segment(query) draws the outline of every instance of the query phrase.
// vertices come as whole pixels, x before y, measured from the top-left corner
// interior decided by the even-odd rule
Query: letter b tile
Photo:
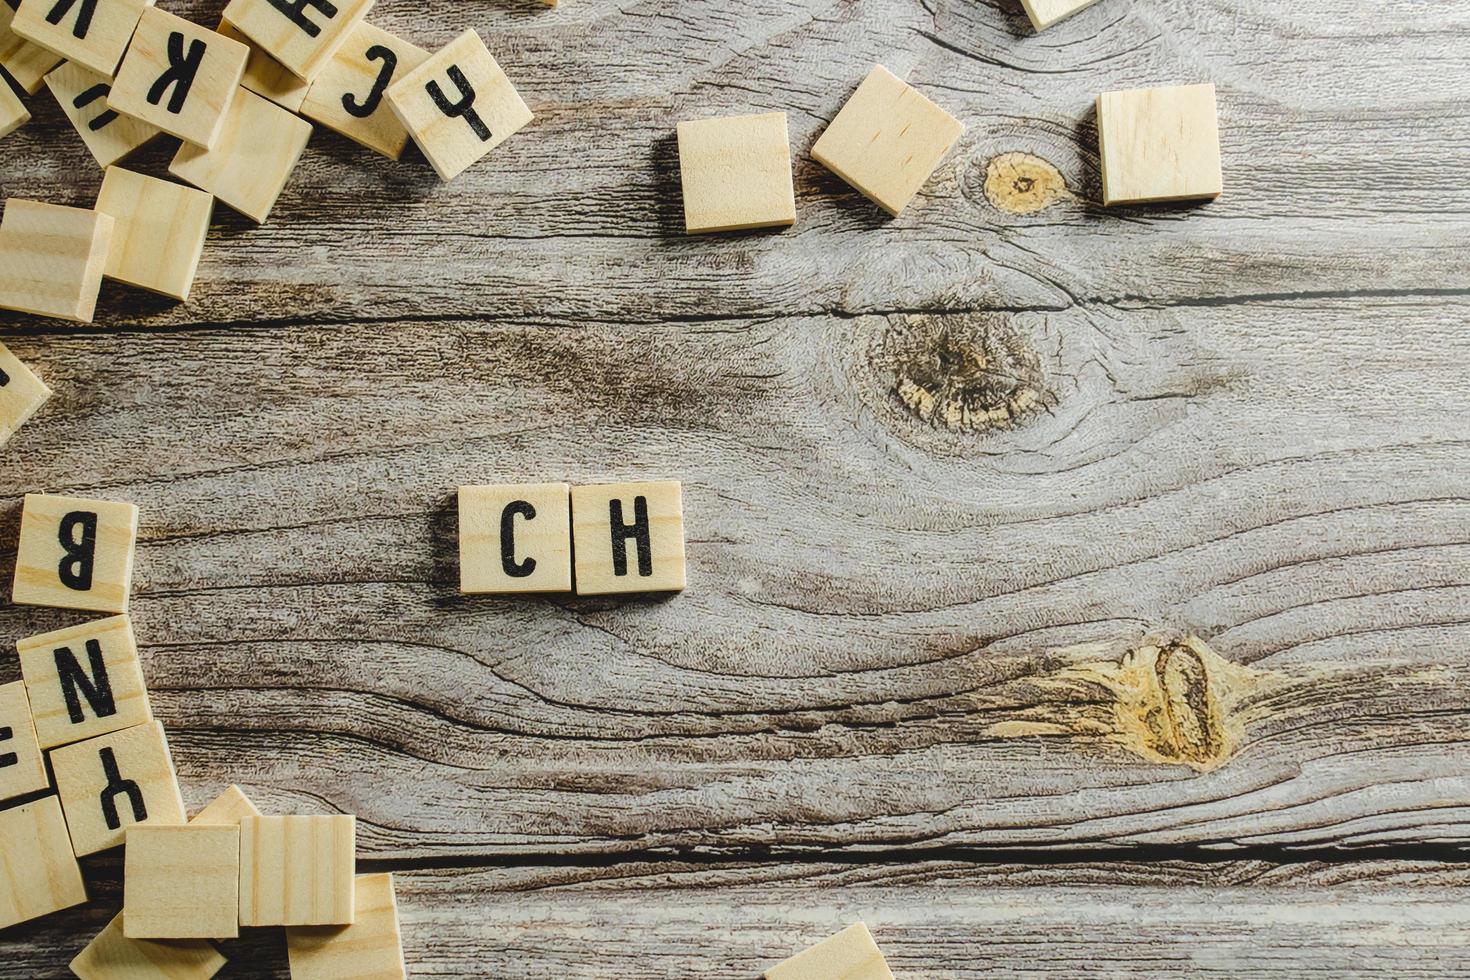
[[[145,723],[152,717],[130,621],[123,615],[22,639],[16,644],[39,743],[45,750]]]
[[[462,593],[566,592],[571,590],[571,545],[569,485],[562,483],[518,485],[466,486],[459,488],[459,534]]]
[[[28,493],[24,501],[12,597],[15,603],[115,613],[126,613],[130,594],[138,516],[137,506],[127,503]]]

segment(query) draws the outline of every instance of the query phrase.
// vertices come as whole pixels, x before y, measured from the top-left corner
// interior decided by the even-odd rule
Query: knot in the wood
[[[975,432],[1008,427],[1046,402],[1045,382],[1039,355],[1003,316],[988,314],[958,314],[954,315],[910,315],[902,318],[886,333],[883,358],[892,369],[895,394],[920,420],[957,432]]]
[[[998,209],[1012,214],[1025,215],[1041,211],[1056,202],[1071,196],[1061,173],[1055,166],[1038,156],[1020,152],[1009,152],[991,159],[987,165],[984,189],[987,199]]]

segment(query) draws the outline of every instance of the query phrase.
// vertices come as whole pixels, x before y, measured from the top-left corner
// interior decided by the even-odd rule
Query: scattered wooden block
[[[1023,7],[1035,30],[1039,32],[1093,4],[1097,0],[1022,0]]]
[[[184,825],[185,811],[162,725],[155,721],[52,750],[49,757],[76,856],[80,857],[123,844],[126,828],[136,824]]]
[[[259,812],[240,787],[231,785],[188,822],[192,825],[237,826],[245,816],[260,816]]]
[[[458,496],[461,593],[482,594],[571,591],[571,564],[570,487],[564,483],[516,485],[460,486]]]
[[[106,169],[161,133],[157,127],[119,113],[106,104],[112,85],[110,78],[69,62],[61,65],[45,77],[45,82],[94,159]]]
[[[104,276],[179,300],[187,301],[203,250],[213,209],[213,195],[186,186],[110,166],[106,171],[95,209],[114,217],[115,227]]]
[[[61,57],[20,37],[11,28],[20,0],[0,0],[0,64],[27,94],[34,95],[41,86],[43,77],[63,61]]]
[[[195,939],[238,937],[239,915],[240,830],[238,826],[188,825],[184,826],[134,826],[126,831],[123,919],[126,939]]]
[[[9,198],[0,225],[0,308],[82,322],[91,322],[113,227],[113,218],[93,211]]]
[[[689,233],[714,232],[791,225],[795,222],[795,205],[786,115],[782,112],[679,122],[676,126],[686,229]]]
[[[19,36],[66,59],[71,63],[108,77],[114,73],[145,9],[151,5],[152,0],[21,0],[12,24],[12,30]]]
[[[927,180],[964,130],[963,124],[879,64],[874,67],[811,149],[814,158],[891,214],[897,216]]]
[[[208,192],[232,208],[261,224],[266,220],[309,140],[312,125],[272,102],[242,88],[237,91],[216,146],[208,150],[186,144],[180,147],[168,172]]]
[[[51,391],[38,376],[31,371],[2,344],[0,344],[0,447],[4,446],[9,439],[51,396]]]
[[[241,819],[240,924],[246,926],[348,925],[354,921],[355,817],[348,815],[313,815],[309,816],[247,816]]]
[[[31,116],[26,106],[4,78],[0,76],[0,139],[18,129],[30,120]]]
[[[210,980],[227,961],[210,942],[203,940],[180,940],[168,942],[127,938],[124,934],[123,916],[120,912],[70,963],[70,970],[82,980]]]
[[[108,107],[149,123],[189,143],[206,148],[215,146],[225,122],[225,117],[241,81],[249,56],[248,46],[157,8],[149,8],[143,15],[108,95]]]
[[[373,5],[373,0],[231,0],[224,12],[225,19],[254,41],[259,47],[294,74],[307,81],[314,80]]]
[[[139,511],[135,504],[44,494],[27,494],[24,500],[12,598],[15,603],[115,613],[127,612]]]
[[[291,980],[402,980],[406,975],[392,874],[383,873],[357,876],[354,881],[355,913],[353,924],[347,927],[295,927],[286,929],[286,940]]]
[[[682,590],[685,586],[684,530],[680,482],[672,481],[580,486],[571,489],[576,592],[585,595]]]
[[[32,721],[29,702],[23,681],[0,685],[0,801],[46,789],[50,784],[41,750]]]
[[[62,809],[56,796],[48,796],[39,800],[0,812],[0,929],[85,902],[87,898],[79,867],[71,851]]]
[[[130,621],[126,614],[21,639],[16,644],[40,747],[48,749],[146,723],[153,718]]]
[[[765,980],[893,980],[893,976],[865,924],[859,922],[800,953],[765,971]]]
[[[220,34],[245,44],[250,51],[246,69],[241,82],[242,86],[293,112],[300,112],[311,84],[293,74],[226,20],[222,19],[217,29]]]
[[[1109,92],[1098,96],[1097,120],[1105,205],[1215,198],[1223,191],[1214,85],[1206,84]]]
[[[409,133],[384,100],[384,95],[393,81],[411,72],[428,59],[430,53],[363,21],[359,25],[313,82],[302,109],[303,114],[366,147],[395,161],[399,159],[409,140]]]
[[[533,115],[475,31],[468,30],[390,86],[386,96],[390,107],[428,159],[441,180],[449,181],[532,120]]]

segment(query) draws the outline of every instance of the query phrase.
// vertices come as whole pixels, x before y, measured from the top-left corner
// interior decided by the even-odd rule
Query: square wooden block
[[[230,0],[223,17],[250,38],[264,51],[294,74],[307,81],[314,80],[373,5],[373,0]]]
[[[811,149],[814,158],[891,214],[897,216],[927,180],[963,132],[963,124],[882,66],[877,64],[859,86]]]
[[[71,63],[109,77],[114,73],[145,9],[151,5],[151,0],[21,0],[11,27],[17,35],[66,59]]]
[[[259,812],[240,787],[231,785],[189,821],[191,825],[237,826],[245,816],[260,816]]]
[[[111,90],[111,79],[83,67],[67,62],[46,75],[45,82],[87,148],[99,165],[105,168],[125,157],[162,132],[157,127],[121,114],[107,106],[107,99]]]
[[[27,494],[24,500],[12,598],[15,603],[115,613],[128,611],[139,512],[135,504],[46,494]]]
[[[1035,30],[1039,32],[1093,4],[1097,0],[1022,0],[1025,11]]]
[[[33,95],[41,88],[43,77],[64,60],[60,56],[20,37],[11,28],[20,0],[0,0],[0,64],[15,80],[27,94]]]
[[[115,218],[114,232],[104,275],[110,278],[182,301],[188,299],[205,243],[213,209],[213,195],[182,185],[110,166],[106,171],[95,209]]]
[[[249,59],[248,46],[157,8],[149,8],[143,15],[113,83],[108,100],[109,107],[153,125],[189,143],[208,149],[216,144]]]
[[[798,954],[765,971],[765,980],[893,980],[893,976],[864,923],[859,922]]]
[[[247,66],[241,82],[242,86],[293,112],[300,112],[310,87],[310,83],[296,76],[268,55],[245,35],[226,20],[221,20],[217,30],[222,35],[245,44],[250,50]]]
[[[476,32],[470,29],[389,86],[386,97],[392,109],[443,181],[452,179],[531,121],[533,115]]]
[[[238,826],[191,825],[183,826],[134,826],[126,834],[123,918],[126,939],[191,939],[230,938],[238,936],[239,924],[238,906],[240,859],[240,830]]]
[[[3,83],[4,79],[0,79],[0,139],[15,131],[29,121],[31,116],[25,105],[9,84]]]
[[[392,874],[357,875],[354,882],[355,917],[352,925],[345,927],[295,927],[285,930],[291,980],[401,980],[406,976]]]
[[[265,222],[306,146],[312,130],[311,124],[266,99],[240,87],[215,148],[208,150],[186,144],[181,146],[169,168],[170,173],[216,196],[219,200],[260,224]]]
[[[1216,198],[1223,192],[1214,84],[1193,85],[1102,93],[1097,100],[1097,120],[1105,205]]]
[[[792,225],[796,218],[786,113],[770,113],[679,122],[676,127],[686,229],[688,233],[713,232]]]
[[[240,822],[241,844],[239,902],[241,926],[349,925],[354,921],[355,818],[349,815],[244,817]]]
[[[32,720],[29,702],[23,681],[0,685],[0,801],[47,789],[50,783]]]
[[[51,397],[51,392],[41,379],[32,372],[2,344],[0,344],[0,447],[4,446],[12,435]]]
[[[572,589],[571,564],[570,487],[564,483],[473,486],[459,487],[458,495],[461,592],[471,594],[546,592],[568,592]]]
[[[76,856],[80,857],[123,844],[126,830],[136,824],[184,825],[186,815],[162,725],[156,721],[50,751],[50,761]]]
[[[209,980],[225,965],[226,960],[210,942],[203,940],[182,940],[167,942],[127,938],[124,934],[123,916],[120,912],[70,963],[70,970],[82,980]]]
[[[87,898],[80,870],[71,850],[61,806],[54,795],[18,807],[0,811],[0,929],[85,902]]]
[[[0,308],[82,322],[91,323],[113,227],[113,218],[93,211],[9,198],[0,225]]]
[[[383,98],[394,80],[418,68],[429,56],[428,52],[365,22],[357,27],[314,82],[301,110],[307,117],[326,126],[373,151],[395,160],[399,159],[409,140],[408,132]]]
[[[143,724],[153,718],[129,617],[121,615],[18,640],[16,645],[40,745],[47,749]]]
[[[682,590],[685,586],[684,535],[681,486],[677,481],[575,486],[571,493],[575,566],[575,588],[578,594],[590,595]]]

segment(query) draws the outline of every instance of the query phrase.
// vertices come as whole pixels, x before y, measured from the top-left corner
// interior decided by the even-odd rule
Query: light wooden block
[[[46,494],[27,494],[24,500],[12,598],[15,603],[125,614],[129,600],[139,511],[135,504]]]
[[[217,29],[220,34],[245,44],[250,50],[247,66],[241,81],[242,86],[288,110],[299,113],[312,84],[296,76],[266,53],[245,35],[226,20],[221,20]]]
[[[285,929],[291,980],[401,980],[406,976],[392,874],[357,875],[354,882],[355,917],[352,925],[345,927],[297,927]]]
[[[62,809],[56,796],[48,796],[39,800],[0,812],[0,929],[85,902],[87,898],[80,870],[70,846]]]
[[[0,344],[0,447],[4,446],[12,435],[50,398],[52,393],[42,380],[31,371],[2,344]]]
[[[1097,0],[1022,0],[1023,7],[1035,30],[1039,32],[1093,4]]]
[[[146,723],[153,717],[130,621],[126,614],[21,639],[16,644],[40,747],[48,749]]]
[[[307,81],[314,81],[373,5],[373,0],[230,0],[223,17],[250,38],[264,51],[294,74]]]
[[[1102,93],[1097,100],[1097,120],[1105,205],[1217,198],[1223,190],[1214,85],[1205,84]]]
[[[46,75],[45,82],[94,159],[105,168],[122,159],[161,133],[157,127],[117,112],[108,106],[107,99],[111,90],[111,79],[68,61]]]
[[[140,824],[184,825],[185,812],[162,724],[155,721],[50,751],[50,759],[75,854],[80,857],[123,844],[128,827]]]
[[[792,225],[796,218],[786,114],[782,112],[679,122],[676,127],[686,229],[688,233],[713,232]]]
[[[26,106],[8,83],[0,77],[0,139],[15,131],[29,121],[31,116]]]
[[[309,816],[245,816],[241,821],[240,925],[249,926],[350,925],[354,920],[355,818],[349,815],[313,815]]]
[[[168,169],[171,174],[197,186],[258,223],[265,222],[307,144],[312,130],[310,124],[270,101],[240,87],[217,144],[210,151],[186,144],[181,146]]]
[[[114,217],[115,227],[104,276],[178,300],[187,301],[205,243],[213,208],[213,195],[182,185],[110,166],[106,171],[95,209]]]
[[[150,0],[21,0],[11,28],[17,35],[66,59],[71,63],[108,77],[114,73],[145,9],[153,4]]]
[[[360,24],[314,81],[302,109],[305,116],[394,161],[399,159],[409,140],[408,131],[383,98],[394,80],[411,72],[428,60],[429,52],[365,22]]]
[[[681,484],[676,481],[574,486],[571,492],[576,593],[589,595],[682,590],[685,586],[685,558]]]
[[[893,980],[893,976],[865,924],[859,922],[798,954],[765,971],[765,980]]]
[[[390,86],[386,100],[443,181],[452,179],[531,121],[533,115],[476,32],[468,30]]]
[[[91,322],[113,227],[113,218],[93,211],[9,198],[0,225],[0,308],[82,322]]]
[[[149,8],[143,15],[113,83],[107,104],[112,108],[146,122],[189,143],[208,149],[216,144],[249,59],[248,46],[157,8]],[[174,70],[171,53],[193,65],[192,56],[197,54],[197,70]]]
[[[184,826],[134,826],[126,832],[123,918],[126,939],[195,939],[238,937],[239,915],[240,830],[238,826],[188,825]]]
[[[566,592],[572,589],[570,506],[570,487],[564,483],[470,486],[459,487],[458,495],[461,592],[470,594]]]
[[[259,812],[240,787],[231,785],[188,822],[192,825],[238,826],[243,818],[249,816],[260,816]]]
[[[859,86],[811,149],[814,158],[892,215],[898,215],[928,179],[965,129],[962,123],[883,67],[877,64]]]
[[[212,944],[204,940],[178,940],[169,942],[127,938],[124,934],[123,914],[119,913],[70,963],[70,969],[81,980],[209,980],[225,965],[226,960]]]
[[[20,0],[0,0],[0,64],[15,80],[27,94],[33,95],[41,88],[43,77],[64,60],[60,56],[28,41],[16,34],[11,28]]]
[[[23,681],[0,685],[0,801],[47,789],[49,782],[40,745],[32,721],[29,702]]]

